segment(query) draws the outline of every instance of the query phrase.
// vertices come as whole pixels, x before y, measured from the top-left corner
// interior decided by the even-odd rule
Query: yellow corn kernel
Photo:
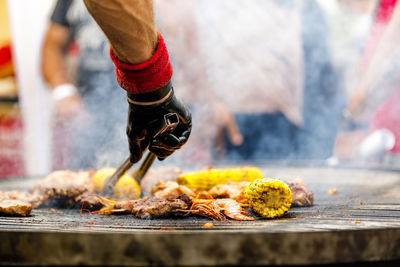
[[[141,193],[140,187],[134,178],[127,174],[123,174],[114,187],[114,197],[119,200],[138,199]],[[101,168],[93,175],[93,179],[94,187],[95,191],[99,193],[103,192],[104,184],[107,178],[111,176],[115,172],[116,168]]]
[[[200,191],[207,190],[218,184],[226,183],[228,181],[233,181],[237,182],[242,181],[254,181],[255,179],[262,178],[262,174],[259,168],[250,166],[242,166],[244,167],[226,168],[214,168],[197,171],[184,174],[178,177],[176,180],[179,184],[184,185],[190,188],[195,189]]]
[[[244,198],[246,203],[250,204],[253,210],[261,216],[267,218],[281,217],[290,209],[292,201],[292,193],[288,186],[283,182],[277,179],[269,178],[260,178],[262,179],[257,179],[248,185],[244,191]]]

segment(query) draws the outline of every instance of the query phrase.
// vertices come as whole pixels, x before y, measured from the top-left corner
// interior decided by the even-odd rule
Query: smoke
[[[339,46],[348,48],[340,50],[335,39],[339,36],[333,34],[335,16],[350,17],[344,10],[336,10],[335,14],[327,13],[327,7],[319,5],[320,1],[221,1],[201,0],[191,4],[185,3],[190,1],[174,1],[164,4],[160,1],[156,2],[158,22],[166,38],[168,47],[174,63],[174,85],[178,95],[184,98],[191,105],[194,115],[192,136],[190,142],[175,156],[186,161],[214,163],[218,160],[246,161],[276,159],[310,160],[324,160],[330,157],[333,153],[340,115],[347,102],[347,84],[348,70],[356,67],[355,60],[362,52],[362,45],[370,22],[367,18],[371,13],[352,14],[346,27],[354,29],[340,37],[342,41]],[[225,104],[234,115],[244,138],[244,143],[236,148],[230,144],[225,133],[225,140],[221,142],[219,131],[224,125],[223,115],[214,108],[212,99],[217,99]],[[218,157],[222,145],[231,150],[226,157]]]
[[[166,40],[174,68],[173,84],[177,95],[185,101],[192,111],[193,129],[188,143],[166,160],[154,165],[201,166],[227,160],[237,161],[280,160],[324,160],[331,156],[333,152],[340,114],[347,101],[348,72],[355,60],[345,60],[354,56],[354,51],[360,54],[364,36],[367,32],[369,20],[365,19],[370,13],[359,13],[360,25],[353,26],[355,30],[340,38],[348,38],[338,46],[346,49],[337,49],[337,31],[333,34],[335,16],[328,12],[329,7],[319,5],[319,1],[241,1],[237,0],[215,1],[210,0],[192,1],[168,1],[155,1],[157,24]],[[127,106],[123,91],[115,83],[114,71],[96,74],[89,82],[97,90],[85,92],[86,104],[97,108],[89,111],[97,117],[84,128],[74,129],[78,148],[73,157],[74,164],[86,167],[118,166],[129,153],[125,131]],[[233,116],[245,140],[238,148],[230,144],[226,126],[228,115],[216,107],[215,100],[224,104]]]
[[[126,99],[126,93],[118,86],[113,69],[107,71],[85,72],[81,69],[79,77],[85,81],[81,83],[80,81],[84,111],[70,120],[65,121],[62,125],[67,134],[59,137],[65,139],[55,149],[61,149],[66,146],[67,150],[64,156],[65,158],[64,167],[75,171],[88,169],[92,168],[97,169],[104,167],[115,167],[122,163],[125,158],[129,155],[127,138],[125,133],[127,112],[128,105]]]

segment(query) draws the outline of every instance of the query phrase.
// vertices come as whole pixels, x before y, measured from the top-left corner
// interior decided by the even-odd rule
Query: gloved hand
[[[173,69],[169,57],[168,51],[161,33],[158,33],[158,43],[155,51],[152,57],[148,60],[142,63],[136,64],[128,64],[121,61],[115,57],[112,48],[110,51],[110,56],[116,67],[116,77],[120,86],[127,91],[127,95],[129,104],[127,132],[132,163],[139,161],[147,148],[157,156],[161,161],[185,144],[189,137],[191,130],[191,115],[188,109],[175,97],[171,82]],[[164,120],[164,116],[169,113],[175,113],[179,119],[179,124],[172,130],[159,134],[161,122]]]
[[[129,101],[128,117],[127,132],[131,157],[131,162],[135,163],[140,160],[144,152],[147,148],[157,156],[160,161],[171,155],[176,150],[182,147],[188,140],[191,130],[191,113],[175,95],[170,81],[163,87],[153,92],[141,94],[132,94],[128,93],[128,103]],[[179,120],[178,125],[171,131],[159,134],[160,128],[164,119],[164,115],[170,113],[177,113]]]

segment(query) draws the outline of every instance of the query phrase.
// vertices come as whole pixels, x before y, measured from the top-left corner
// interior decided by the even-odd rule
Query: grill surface
[[[284,179],[299,177],[305,180],[306,184],[315,193],[315,206],[307,208],[291,208],[284,218],[272,220],[261,219],[250,222],[214,222],[213,228],[203,228],[203,224],[212,220],[198,217],[168,218],[148,220],[137,219],[130,215],[98,215],[80,214],[78,209],[59,210],[41,209],[33,210],[31,216],[26,218],[0,217],[0,263],[5,264],[83,264],[144,265],[153,264],[176,265],[255,264],[315,264],[400,259],[400,172],[379,170],[287,167],[286,168],[262,167],[263,173],[268,176]],[[26,180],[15,179],[0,182],[1,190],[16,189],[27,184]],[[337,188],[338,194],[328,195],[329,188]]]

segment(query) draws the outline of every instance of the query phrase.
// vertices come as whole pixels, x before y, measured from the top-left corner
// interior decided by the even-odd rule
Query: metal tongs
[[[115,184],[117,183],[121,176],[125,174],[134,164],[130,161],[130,157],[128,157],[116,170],[112,176],[108,177],[104,185],[103,194],[108,195],[113,195],[114,189]],[[179,123],[179,116],[175,113],[167,113],[159,123],[159,125],[155,128],[158,129],[153,135],[153,138],[162,135],[167,132],[173,131]],[[154,161],[156,157],[156,155],[149,151],[140,166],[139,169],[133,172],[133,176],[136,181],[140,184],[141,181]]]

